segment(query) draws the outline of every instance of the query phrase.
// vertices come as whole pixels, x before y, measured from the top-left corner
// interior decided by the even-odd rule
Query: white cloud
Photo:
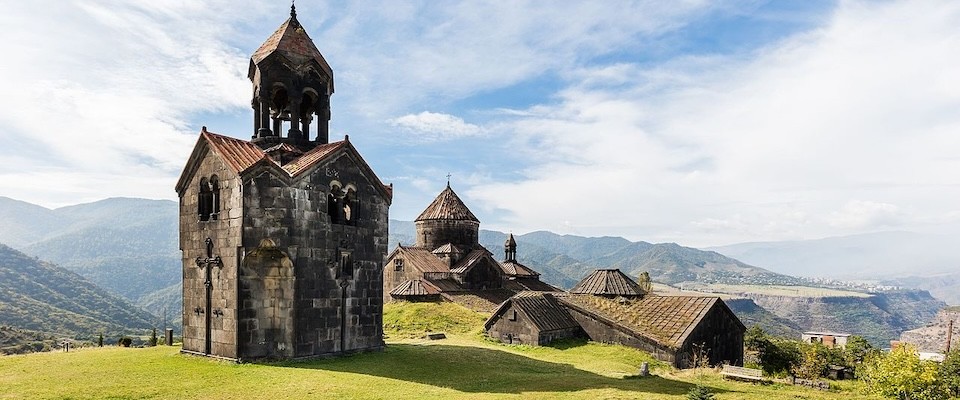
[[[18,163],[0,165],[0,184],[8,196],[46,205],[68,204],[114,196],[176,197],[172,188],[200,129],[187,121],[198,113],[220,112],[245,107],[251,91],[245,76],[246,56],[224,42],[233,32],[226,20],[237,19],[233,2],[198,3],[190,2],[131,3],[119,1],[97,2],[35,2],[9,3],[0,17],[4,29],[0,34],[0,48],[8,57],[0,83],[7,95],[0,97],[0,140],[14,145],[2,154],[4,159],[19,158]],[[32,157],[20,157],[16,149],[30,152]],[[246,10],[260,9],[259,5],[247,4]]]
[[[537,164],[523,171],[525,179],[479,186],[470,191],[479,200],[510,211],[509,216],[494,223],[497,227],[529,230],[558,226],[563,220],[591,234],[619,234],[638,239],[673,241],[695,245],[721,244],[736,241],[819,237],[892,226],[915,228],[956,208],[949,199],[960,198],[960,165],[954,154],[960,143],[960,71],[953,66],[960,64],[959,4],[952,2],[843,2],[823,27],[791,37],[743,59],[728,57],[682,58],[657,66],[619,65],[574,71],[579,80],[559,94],[559,102],[530,109],[530,115],[507,123],[516,137],[510,148],[527,150],[524,155]],[[851,203],[838,213],[835,206],[854,197],[873,201]]]
[[[840,228],[846,228],[876,230],[876,229],[896,227],[902,224],[903,213],[896,205],[869,201],[851,200],[845,204],[841,210],[832,213],[830,219],[830,224]]]
[[[414,134],[426,139],[435,140],[460,138],[468,136],[475,136],[481,134],[483,130],[479,126],[465,122],[462,118],[447,114],[424,111],[417,114],[410,114],[395,118],[388,121],[391,125],[402,128],[406,131]]]

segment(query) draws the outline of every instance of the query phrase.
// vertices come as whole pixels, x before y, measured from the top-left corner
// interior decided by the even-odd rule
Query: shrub
[[[121,337],[118,341],[118,345],[122,346],[123,347],[130,347],[131,345],[133,340],[129,337],[123,336],[125,337]]]
[[[865,382],[872,393],[883,396],[904,399],[924,400],[929,399],[943,399],[948,397],[943,384],[939,377],[939,368],[936,363],[928,361],[921,361],[915,347],[911,345],[904,344],[895,348],[888,354],[875,356],[865,362],[861,374],[861,379]]]
[[[706,386],[698,385],[693,388],[687,393],[687,400],[713,400],[714,396],[712,392]]]
[[[103,342],[104,340],[102,332],[101,334],[99,334],[97,343],[98,345],[98,347],[103,347]]]
[[[153,347],[157,345],[158,341],[157,332],[156,328],[153,328],[151,335],[149,339],[149,346]]]
[[[960,398],[960,349],[954,349],[946,355],[945,359],[940,366],[940,375],[943,380],[944,388],[954,397]]]

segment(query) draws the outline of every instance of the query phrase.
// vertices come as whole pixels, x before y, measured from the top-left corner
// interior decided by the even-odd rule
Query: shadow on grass
[[[627,391],[679,395],[689,392],[694,385],[689,383],[655,376],[643,377],[613,378],[578,369],[571,365],[544,361],[494,349],[444,345],[390,344],[383,353],[364,353],[342,358],[295,362],[270,363],[280,367],[312,369],[363,374],[454,389],[462,392],[487,393],[562,392],[609,388]],[[709,388],[715,393],[724,391],[717,388]]]

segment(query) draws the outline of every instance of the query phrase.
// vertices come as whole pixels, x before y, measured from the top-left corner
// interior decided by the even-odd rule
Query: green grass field
[[[676,371],[655,363],[652,377],[638,378],[632,376],[642,361],[653,361],[644,353],[620,346],[573,342],[559,347],[522,347],[499,345],[469,335],[437,341],[404,340],[388,343],[387,351],[314,361],[255,364],[238,364],[179,354],[179,347],[127,348],[110,347],[81,349],[67,353],[55,352],[0,357],[0,399],[54,398],[65,399],[291,399],[314,398],[351,399],[484,399],[507,398],[542,399],[552,398],[571,399],[682,399],[694,384],[701,383],[716,391],[718,399],[832,399],[873,398],[859,394],[857,383],[846,383],[843,392],[822,392],[779,384],[761,385],[724,381],[713,371]]]
[[[179,347],[127,348],[107,347],[0,357],[0,399],[299,399],[310,398],[337,399],[661,399],[686,399],[685,395],[696,383],[710,387],[719,399],[868,399],[857,382],[838,382],[840,391],[826,392],[780,384],[763,385],[725,381],[713,370],[677,371],[652,359],[649,355],[633,348],[580,341],[565,342],[553,347],[508,346],[484,339],[479,332],[484,316],[450,303],[391,305],[385,308],[384,325],[388,335],[387,349],[382,352],[358,354],[346,357],[307,361],[239,364],[179,354]],[[442,326],[450,338],[434,341],[413,339]],[[650,362],[654,376],[639,378],[635,376],[641,362]]]

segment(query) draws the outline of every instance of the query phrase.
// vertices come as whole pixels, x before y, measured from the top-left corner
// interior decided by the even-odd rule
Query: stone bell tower
[[[329,143],[330,97],[334,91],[333,71],[297,19],[295,6],[291,6],[290,18],[277,29],[252,55],[249,66],[248,75],[253,84],[254,133],[252,141],[262,145],[282,142],[303,143],[313,141],[319,144]],[[316,118],[316,136],[311,134],[311,124]]]
[[[328,127],[330,116],[329,99],[333,91],[333,72],[299,22],[293,6],[289,17],[252,55],[248,74],[253,84],[254,135],[250,141],[211,132],[204,127],[177,184],[180,201],[180,246],[183,264],[183,352],[237,360],[303,358],[382,349],[383,345],[382,323],[383,269],[388,233],[388,213],[393,187],[384,185],[348,139],[330,141]]]

